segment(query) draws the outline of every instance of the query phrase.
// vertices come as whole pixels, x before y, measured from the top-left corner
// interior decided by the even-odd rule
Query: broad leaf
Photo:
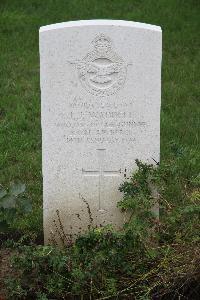
[[[12,183],[10,187],[9,192],[11,195],[17,196],[25,192],[26,187],[25,184],[21,183]]]
[[[18,199],[17,203],[20,210],[26,213],[31,212],[32,210],[32,206],[31,201],[27,198],[20,198],[22,199]]]
[[[9,194],[5,196],[0,203],[0,207],[3,208],[15,208],[16,204],[16,202],[17,198],[13,195],[9,195]]]
[[[0,188],[0,201],[7,193],[8,192],[4,189]]]

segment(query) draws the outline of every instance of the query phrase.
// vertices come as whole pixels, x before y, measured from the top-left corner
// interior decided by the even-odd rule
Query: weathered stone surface
[[[161,43],[162,35],[160,27],[146,24],[124,21],[100,20],[80,21],[57,24],[41,27],[40,32],[41,97],[42,101],[42,136],[43,170],[44,224],[45,241],[48,242],[51,231],[55,233],[56,210],[59,210],[64,227],[66,233],[77,233],[86,229],[91,221],[96,225],[112,224],[118,229],[121,225],[125,216],[116,208],[116,204],[120,199],[121,195],[118,190],[119,185],[132,171],[135,167],[135,158],[150,163],[159,162],[160,142],[160,113],[161,91]],[[88,206],[91,213],[89,217]]]

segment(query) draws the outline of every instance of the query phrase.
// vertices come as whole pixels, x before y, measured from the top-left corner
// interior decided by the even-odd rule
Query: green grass
[[[200,76],[200,41],[199,37],[200,19],[199,13],[200,9],[200,0],[139,0],[70,0],[0,0],[0,89],[0,183],[4,186],[8,186],[10,182],[19,180],[27,184],[27,192],[33,201],[35,211],[28,221],[22,220],[22,227],[41,228],[42,186],[41,161],[40,93],[39,82],[39,56],[38,31],[40,26],[71,20],[104,18],[109,19],[123,19],[159,25],[163,28],[163,54],[161,132],[161,161],[167,162],[179,158],[182,154],[182,158],[178,163],[178,171],[184,180],[192,176],[197,176],[199,165],[199,131],[200,107],[199,103],[200,87],[199,82]],[[171,191],[172,195],[177,194],[177,188]]]

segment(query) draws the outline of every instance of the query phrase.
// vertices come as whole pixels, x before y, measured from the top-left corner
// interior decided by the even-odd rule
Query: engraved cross
[[[105,210],[101,208],[101,201],[103,194],[104,187],[103,186],[104,177],[111,176],[120,176],[121,172],[121,169],[117,170],[112,170],[114,171],[108,170],[104,170],[104,166],[105,150],[107,149],[97,149],[98,157],[98,166],[99,164],[98,170],[88,170],[82,169],[82,174],[85,176],[93,176],[98,177],[99,181],[98,190],[98,197],[99,207],[99,211],[103,212]]]

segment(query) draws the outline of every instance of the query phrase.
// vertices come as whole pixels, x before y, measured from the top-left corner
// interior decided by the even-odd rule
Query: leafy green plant
[[[130,217],[129,222],[125,224],[125,229],[137,231],[140,237],[149,238],[151,234],[161,242],[172,241],[176,240],[176,238],[190,241],[199,239],[199,233],[200,205],[199,186],[196,178],[195,185],[193,179],[188,178],[185,181],[181,180],[179,165],[179,160],[168,164],[164,163],[157,167],[152,165],[148,165],[136,160],[138,170],[132,174],[129,180],[124,182],[118,189],[123,193],[123,199],[117,204],[120,209],[130,211]],[[152,209],[156,203],[159,203],[160,219],[158,219],[156,214]],[[153,196],[153,190],[156,191],[156,197]],[[154,228],[153,232],[150,228]],[[159,230],[159,236],[157,233]]]
[[[18,182],[20,183],[12,183],[8,189],[0,188],[0,230],[3,231],[8,231],[13,223],[13,219],[15,219],[21,217],[26,214],[31,212],[32,211],[32,207],[30,199],[25,196],[25,188],[26,190],[25,184]]]
[[[158,176],[157,169],[152,165],[147,165],[136,159],[137,171],[133,173],[129,180],[120,185],[119,189],[123,194],[123,199],[118,203],[118,207],[131,213],[129,220],[125,225],[126,230],[134,230],[134,232],[138,232],[138,235],[147,237],[146,233],[149,228],[155,225],[157,218],[157,214],[153,211],[153,207],[159,199],[155,197],[154,198],[152,189],[157,189],[156,182]]]

